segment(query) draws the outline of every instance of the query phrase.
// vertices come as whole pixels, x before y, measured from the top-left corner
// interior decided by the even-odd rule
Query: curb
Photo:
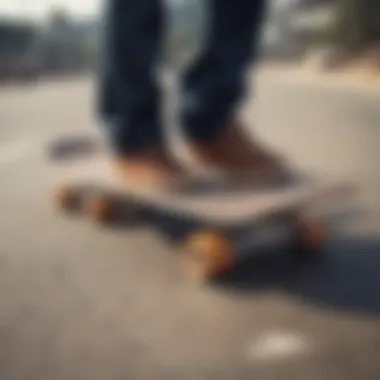
[[[368,72],[364,74],[342,72],[340,73],[326,73],[300,67],[281,67],[261,66],[258,71],[259,77],[267,79],[272,79],[299,84],[309,85],[339,90],[371,93],[380,95],[380,75]]]

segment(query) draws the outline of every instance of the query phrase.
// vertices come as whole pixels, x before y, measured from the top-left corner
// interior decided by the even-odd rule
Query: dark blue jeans
[[[100,110],[102,118],[108,121],[106,128],[112,146],[118,154],[129,154],[156,143],[162,139],[160,93],[155,76],[154,70],[160,54],[161,40],[163,28],[163,0],[108,0],[105,17],[100,94]],[[182,105],[179,113],[183,127],[191,139],[204,141],[216,138],[234,117],[237,104],[244,92],[246,70],[255,56],[259,31],[263,17],[265,0],[207,0],[211,15],[207,40],[204,49],[182,78]]]

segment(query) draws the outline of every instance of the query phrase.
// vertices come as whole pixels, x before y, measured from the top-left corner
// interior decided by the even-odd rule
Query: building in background
[[[58,10],[52,12],[47,23],[40,33],[40,53],[43,69],[46,72],[57,74],[79,72],[90,68],[94,65],[96,57],[96,49],[97,47],[96,40],[98,25],[97,21],[87,20],[73,20],[65,13]]]
[[[74,20],[67,14],[59,10],[52,10],[45,23],[39,23],[7,17],[0,20],[0,80],[28,79],[48,75],[72,74],[93,67],[96,61],[97,37],[98,24],[97,20]]]
[[[7,19],[0,19],[0,80],[15,79],[25,79],[34,76],[38,63],[37,51],[39,30],[34,24],[23,21],[19,21]]]

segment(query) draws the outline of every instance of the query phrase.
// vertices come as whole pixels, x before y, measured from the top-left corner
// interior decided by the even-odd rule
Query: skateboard
[[[97,223],[105,224],[121,213],[125,215],[143,215],[146,219],[154,212],[160,212],[173,217],[178,224],[185,223],[191,226],[181,239],[180,258],[181,266],[186,276],[195,280],[210,280],[227,272],[240,260],[244,252],[251,253],[266,245],[277,241],[284,245],[292,256],[302,259],[319,257],[330,238],[329,221],[326,213],[320,210],[330,202],[334,203],[350,190],[350,186],[341,182],[323,182],[319,180],[308,180],[296,181],[280,186],[267,186],[218,178],[189,178],[187,182],[171,188],[159,188],[141,189],[117,176],[106,151],[96,139],[78,138],[52,142],[49,149],[51,166],[56,176],[55,202],[59,209],[68,212],[79,212]]]

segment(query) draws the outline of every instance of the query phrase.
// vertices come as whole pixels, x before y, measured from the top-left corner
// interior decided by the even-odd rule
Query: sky
[[[103,2],[108,0],[0,0],[0,17],[6,16],[19,19],[39,20],[43,20],[49,10],[49,9],[59,7],[65,9],[72,15],[76,17],[85,17],[97,15]],[[190,0],[167,0],[169,3],[180,4]]]
[[[99,9],[100,4],[100,0],[0,0],[0,16],[7,16],[17,18],[39,19],[43,19],[49,9],[57,7],[64,8],[76,17],[91,16],[96,14]]]

